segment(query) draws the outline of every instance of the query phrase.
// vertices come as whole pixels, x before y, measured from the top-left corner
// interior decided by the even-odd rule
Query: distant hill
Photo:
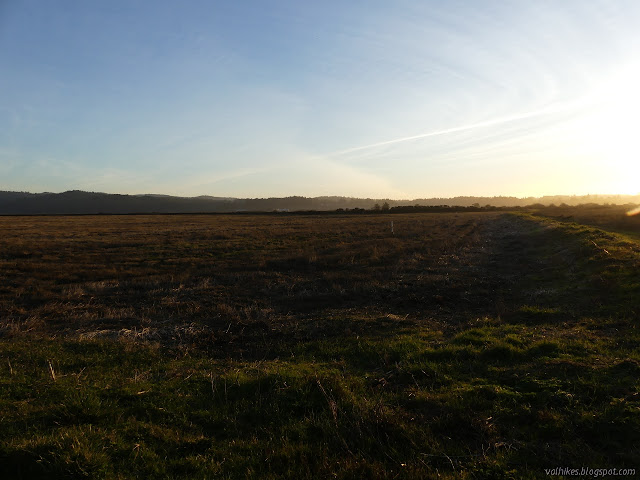
[[[202,213],[256,211],[305,211],[309,210],[326,211],[341,209],[370,209],[377,203],[381,205],[386,202],[392,207],[410,205],[433,206],[484,206],[488,205],[500,207],[523,206],[538,204],[547,205],[575,205],[591,203],[606,204],[640,204],[640,195],[602,195],[529,197],[525,198],[509,197],[481,197],[463,196],[451,198],[435,198],[408,200],[378,199],[331,196],[309,198],[298,196],[279,198],[265,198],[243,199],[207,196],[191,197],[178,197],[158,194],[126,195],[87,192],[74,190],[61,193],[35,193],[0,191],[0,215],[37,214],[121,214],[144,213]]]

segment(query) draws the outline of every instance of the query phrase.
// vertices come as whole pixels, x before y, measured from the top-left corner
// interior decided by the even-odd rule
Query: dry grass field
[[[534,214],[470,213],[323,215],[195,215],[0,217],[0,473],[9,478],[542,478],[553,467],[636,468],[640,459],[640,354],[637,349],[640,282],[639,220],[616,211],[545,211]]]
[[[375,320],[388,315],[424,320],[436,316],[445,319],[494,301],[488,296],[491,286],[472,273],[488,260],[490,246],[480,233],[492,216],[456,214],[452,215],[378,216],[104,216],[4,218],[0,220],[3,282],[1,294],[3,327],[8,334],[29,333],[81,338],[122,337],[157,340],[187,347],[190,340],[199,340],[204,332],[215,337],[217,346],[225,346],[232,337],[252,335],[269,336],[267,347],[281,337],[320,335],[323,327],[341,334],[331,317],[353,317],[359,321]],[[233,341],[235,349],[247,349],[247,355],[264,355],[264,346]],[[394,235],[389,227],[393,217]]]

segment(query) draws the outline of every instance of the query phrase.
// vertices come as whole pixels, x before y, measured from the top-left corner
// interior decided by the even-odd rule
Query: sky
[[[263,197],[336,195],[402,199],[460,196],[583,194],[636,194],[640,192],[640,4],[637,0],[490,1],[366,0],[339,1],[97,0],[0,0],[0,190],[60,192],[73,189],[127,194],[154,193],[186,196]]]

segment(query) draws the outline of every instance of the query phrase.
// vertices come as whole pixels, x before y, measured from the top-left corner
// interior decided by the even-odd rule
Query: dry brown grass
[[[600,468],[636,466],[640,457],[638,318],[640,247],[626,236],[598,228],[529,215],[449,214],[24,217],[0,218],[0,452],[0,471],[13,478],[543,478],[545,469],[561,465]]]
[[[496,215],[459,213],[379,216],[199,215],[159,216],[0,217],[0,315],[4,335],[103,336],[166,340],[193,340],[192,334],[225,344],[247,337],[310,336],[320,331],[325,318],[377,318],[391,314],[419,321],[483,306],[489,301],[482,296],[491,287],[469,273],[480,266],[489,246],[481,233]],[[392,235],[389,223],[393,218],[395,231]]]

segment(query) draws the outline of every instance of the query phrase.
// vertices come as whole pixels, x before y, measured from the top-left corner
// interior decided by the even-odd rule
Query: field
[[[418,478],[547,478],[546,468],[640,469],[640,217],[627,217],[615,207],[592,210],[568,207],[529,212],[326,215],[203,215],[0,217],[0,478]]]

